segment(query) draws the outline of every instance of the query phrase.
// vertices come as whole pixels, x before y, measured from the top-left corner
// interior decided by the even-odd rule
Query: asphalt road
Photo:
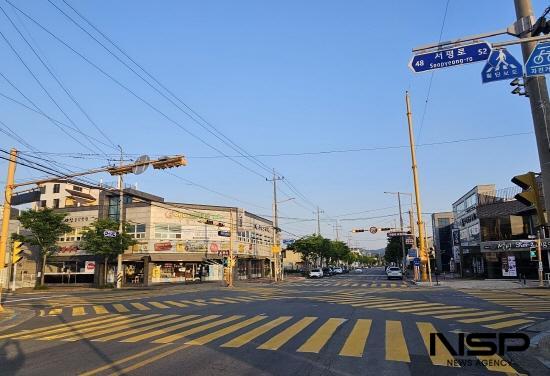
[[[36,316],[15,327],[0,332],[0,375],[225,375],[471,375],[528,373],[519,364],[509,364],[507,356],[454,356],[438,342],[435,355],[429,355],[430,333],[441,332],[455,348],[459,332],[512,332],[550,318],[550,294],[544,290],[521,289],[516,292],[482,291],[461,291],[445,288],[414,287],[402,281],[388,281],[381,267],[358,272],[316,280],[293,280],[276,284],[242,283],[233,289],[223,288],[216,284],[181,286],[152,290],[94,291],[62,293],[39,293],[7,296],[6,305],[32,310]]]

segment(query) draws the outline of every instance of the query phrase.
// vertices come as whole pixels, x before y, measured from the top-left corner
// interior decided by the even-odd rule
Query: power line
[[[431,93],[432,84],[435,72],[436,71],[432,71],[431,74],[430,78],[426,97],[422,116],[420,125],[417,139],[420,140],[424,123],[425,117],[427,111],[429,98]],[[441,41],[445,24],[450,0],[447,0],[443,17],[442,23],[438,40],[438,45]]]
[[[148,101],[100,67],[83,54],[78,51],[44,26],[35,19],[8,0],[5,1],[45,32],[67,48],[101,73],[133,96],[148,107],[174,125],[182,130],[186,133],[206,146],[214,150],[223,156],[231,160],[250,172],[265,179],[265,176],[240,162],[234,158],[226,154],[218,148],[210,144],[200,137],[191,132],[180,123],[171,117]]]
[[[90,116],[81,105],[79,102],[66,87],[57,75],[53,71],[49,66],[40,55],[31,44],[3,8],[1,5],[0,9],[8,19],[21,38],[22,38],[42,65],[70,99],[78,108],[88,120],[105,139],[110,143],[112,148],[116,149],[117,147],[105,133]]]
[[[0,35],[16,56],[36,82],[47,96],[58,109],[68,120],[82,135],[88,139],[88,140],[98,151],[103,152],[99,147],[92,142],[90,140],[80,129],[69,116],[61,107],[34,73],[23,59],[19,53],[12,44],[7,38],[4,33],[0,31]],[[72,138],[78,143],[89,151],[93,151],[89,147],[85,145],[74,137],[63,130],[63,132]],[[1,5],[0,8],[4,14],[6,14]],[[2,76],[11,84],[11,83],[3,74]],[[16,90],[22,94],[20,90],[16,88]],[[29,100],[28,98],[25,99]]]
[[[184,102],[150,73],[146,70],[104,33],[100,30],[65,0],[62,1],[90,26],[112,45],[158,85],[174,98],[178,102],[184,106],[188,111],[185,110],[164,93],[146,79],[134,69],[130,66],[100,41],[84,28],[75,20],[50,0],[47,1],[58,10],[62,14],[80,29],[101,46],[118,61],[131,71],[150,87],[186,115],[193,121],[215,137],[223,143],[228,146],[247,159],[261,168],[270,173],[271,168],[255,158],[251,157],[245,150],[234,142]],[[202,120],[198,122],[197,118]]]

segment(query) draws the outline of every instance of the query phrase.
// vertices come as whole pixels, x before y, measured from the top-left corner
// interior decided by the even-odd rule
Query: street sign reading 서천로
[[[526,76],[533,76],[549,74],[550,72],[550,42],[542,42],[537,44],[537,45],[530,55],[525,65]]]
[[[491,51],[491,47],[489,43],[485,42],[479,42],[477,43],[471,44],[448,48],[414,55],[409,64],[409,67],[416,73],[418,73],[432,70],[483,61],[488,59]]]
[[[486,83],[517,78],[523,76],[523,65],[509,53],[507,49],[501,48],[501,49],[493,49],[481,73],[482,79],[482,83]]]

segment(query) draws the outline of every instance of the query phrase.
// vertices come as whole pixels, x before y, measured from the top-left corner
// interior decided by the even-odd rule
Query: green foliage
[[[34,290],[46,290],[49,288],[45,285],[41,284],[40,285],[36,285],[34,288]]]
[[[389,263],[393,262],[399,264],[403,258],[403,253],[401,241],[400,237],[392,237],[388,239],[388,244],[387,244],[384,256],[385,260]]]
[[[308,235],[297,240],[287,248],[300,253],[301,253],[303,261],[308,265],[311,264],[315,264],[318,260],[325,261],[326,264],[337,263],[341,261],[349,262],[352,258],[350,250],[344,242],[327,239],[319,235]]]
[[[127,248],[136,243],[136,241],[129,235],[125,232],[114,237],[104,237],[104,230],[110,230],[117,231],[119,227],[119,222],[108,218],[106,219],[100,219],[92,223],[90,227],[83,230],[80,247],[95,255],[101,256],[105,259],[109,259],[123,253]]]
[[[31,210],[23,211],[18,218],[24,228],[28,230],[31,234],[27,236],[13,234],[12,237],[15,240],[19,240],[39,248],[41,257],[50,255],[56,252],[58,248],[56,244],[59,237],[64,234],[73,230],[64,220],[67,214],[56,212],[51,209],[45,208],[40,210]]]

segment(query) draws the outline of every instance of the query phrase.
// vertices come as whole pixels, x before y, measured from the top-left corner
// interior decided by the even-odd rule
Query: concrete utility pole
[[[419,252],[421,260],[421,267],[422,281],[424,282],[428,280],[427,266],[428,258],[425,245],[423,224],[421,208],[421,203],[419,187],[416,157],[414,139],[414,135],[412,121],[412,115],[409,95],[406,91],[406,112],[408,123],[408,127],[410,144],[412,167],[416,204],[419,239]]]
[[[383,193],[390,194],[396,194],[398,198],[399,217],[400,221],[400,230],[402,234],[404,231],[404,224],[402,215],[401,196],[401,192],[385,192]],[[406,265],[406,252],[405,239],[405,235],[404,237],[403,234],[399,237],[401,238],[402,254],[403,270],[407,269],[406,268],[405,263]],[[412,194],[411,197],[412,199]]]
[[[123,192],[124,188],[123,183],[123,176],[121,173],[118,177],[119,202],[119,235],[122,243],[123,225],[124,194]],[[119,289],[122,287],[122,281],[123,277],[122,268],[122,254],[117,255],[117,267],[116,284],[116,288]],[[120,153],[121,151],[120,158],[120,166],[124,165],[123,164],[123,151],[121,146],[119,144]],[[107,273],[107,270],[104,271]]]
[[[9,235],[9,225],[11,210],[11,200],[16,166],[17,154],[17,150],[13,147],[10,151],[10,157],[5,188],[2,223],[0,238],[0,312],[3,312],[2,303],[2,290],[4,286],[4,282],[8,274],[4,267],[7,250],[7,247]]]
[[[276,181],[285,179],[282,177],[278,177],[276,174],[275,169],[273,169],[273,179],[265,179],[273,182],[273,206],[272,204],[273,212],[273,244],[272,253],[274,261],[274,280],[277,281],[280,279],[279,272],[280,274],[280,270],[279,263],[281,254],[280,249],[278,238],[278,219],[277,200],[277,196]]]
[[[320,210],[318,206],[317,207],[317,212],[316,210],[317,216],[317,235],[321,235],[320,218],[320,213],[324,213],[324,211]]]
[[[529,97],[536,138],[540,164],[541,168],[542,182],[546,212],[550,214],[550,141],[548,135],[550,123],[550,101],[545,76],[525,77],[525,87]],[[517,19],[533,16],[533,12],[531,0],[514,0]],[[531,53],[535,48],[538,42],[527,42],[521,44],[524,61],[526,63]],[[530,37],[530,32],[526,32],[520,35],[521,39]],[[544,237],[549,234],[543,234]]]

